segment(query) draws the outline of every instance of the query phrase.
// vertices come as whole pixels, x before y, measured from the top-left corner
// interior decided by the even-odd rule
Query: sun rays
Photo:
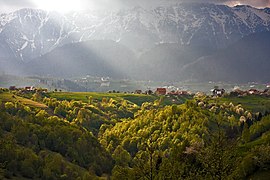
[[[65,13],[73,11],[78,11],[83,9],[84,8],[82,1],[74,0],[45,0],[47,1],[41,0],[33,0],[33,2],[36,6],[38,8],[50,11],[56,11],[61,13]]]

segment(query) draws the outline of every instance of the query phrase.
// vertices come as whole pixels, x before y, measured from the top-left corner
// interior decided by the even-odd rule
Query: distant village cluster
[[[166,88],[160,87],[153,91],[149,89],[145,91],[141,90],[136,90],[133,92],[123,92],[112,90],[107,92],[110,93],[119,93],[136,94],[155,95],[161,95],[176,96],[180,96],[199,95],[206,95],[206,94],[202,92],[198,92],[194,94],[188,91],[180,90],[172,90],[170,91]],[[214,97],[221,97],[225,95],[234,96],[239,96],[237,97],[251,95],[270,96],[270,86],[266,86],[268,87],[266,89],[262,91],[255,89],[244,90],[236,89],[228,93],[226,93],[225,89],[221,89],[217,87],[211,90],[213,98]],[[38,92],[47,93],[49,89],[43,88],[38,88],[31,86],[22,87],[18,88],[15,86],[10,86],[8,90],[13,91],[15,90],[20,92],[21,93]],[[57,92],[57,89],[53,90]],[[63,90],[58,90],[61,91]]]
[[[265,96],[270,96],[270,88],[268,85],[266,89],[262,91],[255,89],[251,89],[244,91],[245,90],[236,89],[228,93],[226,93],[225,89],[221,89],[217,87],[211,90],[212,94],[212,96],[217,97],[221,97],[225,95],[236,96],[258,95]],[[189,91],[177,90],[168,91],[167,88],[156,88],[156,90],[154,91],[150,90],[144,91],[140,90],[136,90],[133,92],[130,93],[135,94],[139,94],[154,95],[152,94],[159,95],[172,95],[176,96],[187,95],[194,95],[199,94],[204,95],[206,94],[202,92],[198,92],[194,94]],[[114,91],[108,91],[108,93],[121,93],[118,91]],[[126,91],[125,93],[127,93]]]
[[[173,91],[168,91],[167,88],[156,88],[156,90],[154,91],[150,90],[150,89],[145,91],[141,90],[136,90],[133,92],[125,92],[123,93],[139,94],[152,95],[156,94],[154,95],[192,95],[192,93],[187,91],[183,91],[177,90],[178,91],[171,90]],[[108,93],[120,93],[119,91],[111,90],[113,91],[108,91]]]
[[[251,89],[247,91],[243,91],[239,89],[233,90],[235,91],[230,92],[230,95],[235,96],[241,96],[254,95],[269,96],[270,96],[270,88],[268,87],[269,88],[264,89],[266,90],[260,91],[256,89]]]
[[[21,93],[37,92],[41,92],[46,93],[48,92],[48,89],[44,88],[37,88],[33,86],[19,87],[14,86],[10,86],[9,89],[11,91],[17,91]]]
[[[270,88],[268,85],[266,89],[262,91],[256,89],[252,89],[254,88],[245,91],[243,90],[239,90],[241,89],[237,88],[232,91],[228,93],[228,95],[233,96],[238,96],[238,97],[250,95],[255,95],[266,96],[270,96]],[[212,90],[210,91],[212,91],[212,95],[218,97],[224,96],[223,95],[227,92],[223,89],[215,88]]]

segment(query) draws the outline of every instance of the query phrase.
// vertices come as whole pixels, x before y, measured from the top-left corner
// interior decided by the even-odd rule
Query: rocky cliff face
[[[136,53],[140,54],[152,48],[157,44],[168,43],[177,43],[183,45],[199,45],[217,48],[223,48],[249,34],[258,32],[269,31],[270,27],[270,8],[258,9],[248,6],[242,6],[230,7],[222,5],[204,4],[178,4],[173,6],[169,6],[158,7],[154,9],[145,9],[141,7],[116,11],[98,11],[78,12],[62,15],[55,12],[50,12],[34,9],[23,9],[12,13],[0,15],[0,40],[1,44],[0,49],[0,57],[20,60],[26,62],[65,44],[91,40],[111,40],[123,44]]]

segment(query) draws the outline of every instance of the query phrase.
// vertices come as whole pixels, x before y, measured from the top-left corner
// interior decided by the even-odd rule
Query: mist
[[[212,70],[216,73],[215,69],[223,68],[223,63],[227,63],[228,70],[224,75],[223,80],[230,80],[226,74],[233,74],[228,71],[235,69],[235,63],[229,59],[221,58],[220,67],[215,67],[210,60],[218,53],[235,44],[245,36],[249,36],[253,33],[269,31],[270,14],[268,9],[257,9],[240,6],[236,8],[232,8],[225,6],[215,6],[204,2],[223,4],[249,2],[245,1],[210,0],[206,1],[199,0],[185,1],[167,0],[151,1],[129,1],[118,0],[86,1],[75,1],[85,8],[100,9],[104,8],[109,11],[85,11],[65,14],[31,9],[24,9],[11,14],[5,14],[1,16],[3,20],[0,35],[1,44],[0,49],[1,67],[2,71],[8,71],[13,74],[21,72],[30,75],[70,77],[90,75],[109,76],[119,78],[133,78],[147,80],[192,80],[196,77],[210,77],[198,72],[206,68],[208,73]],[[261,59],[246,58],[253,69],[255,64],[261,60],[263,67],[268,67],[268,61],[263,60],[268,57],[268,49],[256,54],[264,54]],[[34,7],[40,6],[37,1],[26,1],[25,6]],[[18,4],[12,3],[1,3],[11,7],[23,6],[23,3]],[[244,75],[239,80],[247,80],[244,68],[240,72]],[[266,1],[257,1],[256,5],[265,5]],[[110,11],[117,8],[129,8],[119,11]],[[269,77],[266,73],[257,76],[261,77]],[[147,9],[159,5],[163,8]],[[172,3],[176,4],[172,7],[165,7]],[[130,8],[134,6],[141,6],[141,8]],[[208,71],[207,67],[215,68]],[[247,19],[243,19],[245,12]],[[199,59],[201,64],[196,63]],[[189,4],[184,2],[194,2]]]
[[[240,5],[250,5],[256,7],[262,8],[266,7],[270,7],[270,3],[269,0],[213,0],[97,0],[99,1],[93,0],[68,0],[64,2],[70,3],[68,4],[73,3],[80,4],[81,10],[105,9],[114,10],[125,8],[130,8],[136,6],[148,7],[153,8],[159,6],[167,6],[172,4],[181,3],[208,3],[223,4],[231,6]],[[44,4],[44,2],[40,3],[38,3],[42,1],[38,0],[13,0],[11,1],[0,1],[0,14],[2,13],[6,13],[20,9],[25,8],[38,8],[42,9],[44,7],[40,6],[40,4]],[[51,6],[54,7],[53,3]],[[52,3],[50,2],[45,2],[48,3]]]

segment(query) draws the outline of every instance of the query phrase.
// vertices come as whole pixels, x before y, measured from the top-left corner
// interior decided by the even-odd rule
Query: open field
[[[154,101],[159,99],[160,97],[161,96],[150,95],[138,94],[134,94],[114,93],[107,93],[87,92],[55,92],[53,93],[49,93],[48,95],[59,100],[69,100],[67,101],[74,100],[79,100],[84,102],[88,102],[88,97],[91,97],[96,100],[101,101],[103,97],[104,98],[112,98],[118,100],[126,100],[138,105],[140,105],[144,103],[145,102],[154,102]],[[162,104],[165,105],[177,104],[181,104],[185,102],[190,97],[171,98],[173,97],[164,97]]]
[[[243,107],[253,112],[261,112],[270,111],[270,98],[268,97],[261,96],[257,95],[248,95],[250,96],[236,97],[228,97],[220,98],[219,101],[223,103],[224,102],[231,102],[234,104],[242,104]]]
[[[40,146],[38,142],[43,140],[46,147],[42,147],[50,150],[45,154],[51,154],[56,153],[58,157],[62,162],[75,170],[79,175],[89,171],[84,167],[74,163],[76,161],[68,161],[69,157],[65,154],[70,149],[82,157],[96,144],[103,149],[101,142],[107,145],[112,142],[122,144],[133,139],[140,139],[140,142],[135,142],[136,147],[142,142],[147,142],[152,136],[157,138],[156,141],[172,147],[176,145],[170,142],[179,143],[178,148],[184,139],[198,140],[196,138],[204,138],[203,133],[207,131],[216,133],[218,128],[232,134],[227,142],[226,136],[222,136],[225,144],[234,142],[232,138],[235,138],[235,144],[228,149],[221,146],[221,150],[227,154],[231,153],[241,160],[241,166],[232,162],[232,168],[238,168],[242,171],[242,164],[246,164],[255,169],[247,169],[251,174],[244,174],[250,179],[262,179],[269,176],[269,170],[262,169],[256,170],[257,162],[249,161],[250,157],[254,159],[259,157],[260,153],[270,150],[268,146],[270,138],[269,126],[269,115],[263,114],[263,118],[268,118],[260,122],[260,126],[256,126],[255,122],[251,124],[249,134],[250,141],[246,139],[246,134],[238,121],[238,114],[231,124],[226,119],[230,120],[228,116],[235,115],[235,111],[228,106],[218,106],[224,103],[242,104],[245,110],[247,109],[253,112],[261,112],[270,111],[270,98],[266,96],[259,96],[251,95],[240,97],[234,97],[228,96],[217,98],[210,96],[205,97],[179,96],[167,95],[163,96],[139,94],[115,93],[81,92],[51,92],[47,93],[40,91],[31,91],[27,92],[11,91],[4,89],[0,92],[0,103],[1,117],[4,121],[0,123],[2,130],[0,133],[7,132],[16,138],[21,136],[16,135],[21,132],[26,132],[26,144],[14,142],[16,151],[23,151],[23,148],[27,148],[28,142],[32,142],[32,132],[41,134],[36,135],[37,138],[41,137],[34,146],[39,148]],[[207,103],[217,103],[217,108],[223,114],[227,113],[226,118],[219,128],[213,120],[216,114],[208,109],[202,109],[189,103],[183,104],[190,99],[194,102],[206,100]],[[34,110],[21,113],[21,106],[14,106],[13,111],[9,112],[7,108],[2,104],[6,102],[19,102],[33,108]],[[85,139],[84,143],[93,141],[95,144],[90,144],[84,147],[80,137],[84,131],[92,138]],[[161,106],[150,105],[140,108],[133,104],[141,105],[145,102],[157,102],[161,99]],[[40,92],[40,103],[30,100]],[[106,101],[111,98],[117,101],[112,103],[100,103],[104,97]],[[61,100],[72,100],[86,102],[84,103],[66,103]],[[103,173],[96,179],[106,179],[109,173]],[[207,153],[212,153],[218,149],[211,150],[212,146],[208,145]],[[42,112],[37,116],[41,109],[46,111],[48,115],[42,117]],[[265,148],[260,151],[253,152],[255,146]],[[56,98],[43,100],[49,107],[42,103],[41,97]],[[96,155],[98,151],[95,151],[91,157],[97,157],[102,155]],[[109,163],[114,161],[108,153]],[[1,173],[1,167],[0,170],[0,179],[6,175]],[[167,106],[165,105],[182,104],[179,106]],[[89,97],[93,100],[91,104],[88,103]],[[22,161],[16,156],[14,161]],[[215,140],[210,134],[207,138]],[[19,174],[17,180],[24,176]],[[5,130],[6,127],[10,127],[10,131]],[[77,136],[79,141],[73,141]],[[182,156],[188,156],[184,151]],[[36,153],[37,157],[44,158]],[[202,150],[203,155],[207,151]],[[67,161],[61,160],[63,158],[67,159]],[[44,132],[49,132],[43,136]],[[53,145],[51,140],[55,140]],[[62,147],[66,148],[62,152]],[[4,149],[9,152],[9,148]],[[267,156],[263,153],[263,158]],[[44,168],[41,163],[40,168]],[[125,99],[128,103],[123,102]],[[224,156],[230,158],[231,156]]]
[[[124,99],[132,102],[136,104],[141,104],[146,101],[153,101],[157,99],[158,98],[154,96],[140,95],[130,94],[130,95],[119,93],[106,93],[88,92],[55,92],[53,93],[49,93],[49,96],[55,98],[59,100],[69,100],[67,101],[73,100],[77,100],[85,102],[88,102],[88,97],[91,97],[96,100],[100,101],[104,98],[112,98],[118,100]]]
[[[43,104],[33,101],[29,99],[14,95],[14,94],[7,92],[3,92],[5,93],[0,93],[0,100],[3,102],[14,102],[18,101],[25,105],[33,107],[43,108],[47,108],[47,106]]]

